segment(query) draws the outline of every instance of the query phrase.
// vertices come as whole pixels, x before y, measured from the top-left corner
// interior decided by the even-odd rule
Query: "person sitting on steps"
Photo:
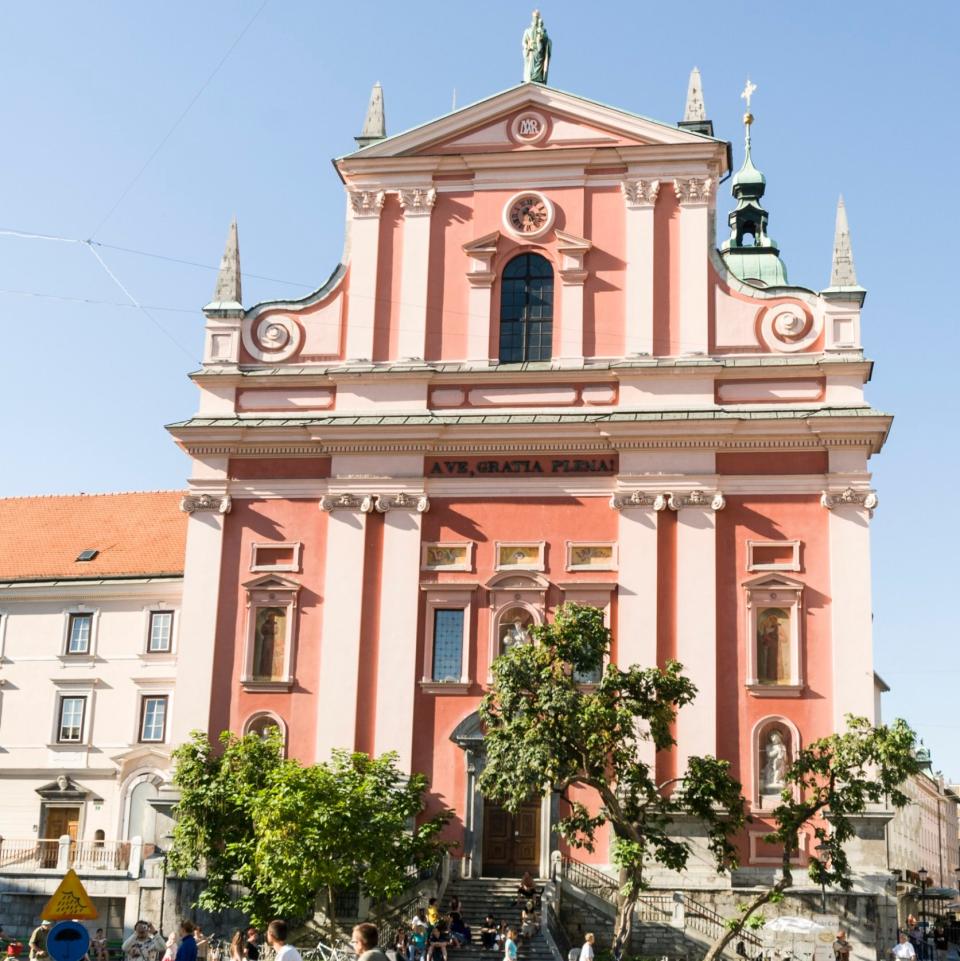
[[[540,894],[529,871],[526,871],[523,876],[517,890],[517,906],[523,907],[527,901],[532,900],[535,902],[535,906],[539,906]]]
[[[484,918],[480,930],[481,947],[485,950],[496,949],[500,940],[500,928],[492,913],[488,912]]]
[[[523,907],[521,915],[521,929],[520,933],[522,938],[527,941],[531,940],[539,931],[534,902],[533,900],[528,900]]]

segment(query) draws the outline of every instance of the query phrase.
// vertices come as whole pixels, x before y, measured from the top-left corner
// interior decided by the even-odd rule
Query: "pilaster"
[[[398,350],[400,359],[423,359],[425,350],[427,291],[428,281],[431,215],[437,196],[436,188],[408,188],[399,191],[400,204],[404,215],[401,274],[401,302],[399,312],[399,329]]]
[[[623,670],[634,664],[644,667],[656,666],[657,661],[658,514],[667,505],[663,494],[649,494],[639,490],[615,492],[611,497],[610,507],[618,511],[618,538],[617,663]],[[640,744],[640,761],[652,766],[655,762],[655,746],[646,740]]]
[[[492,264],[500,237],[498,230],[465,244],[461,247],[471,260],[466,277],[469,284],[466,355],[469,363],[479,366],[487,366],[490,361],[490,336],[492,288],[495,277]]]
[[[181,509],[188,514],[183,590],[178,644],[181,651],[190,655],[178,657],[176,673],[176,703],[171,715],[170,742],[176,744],[187,740],[192,729],[206,731],[210,723],[211,687],[216,636],[223,535],[226,515],[232,507],[230,497],[223,494],[198,493],[185,495],[181,500]]]
[[[875,721],[875,706],[873,668],[871,571],[869,522],[879,501],[874,490],[849,488],[839,491],[823,491],[820,504],[830,513],[828,521],[831,577],[830,602],[833,691],[833,722],[835,731],[845,731],[845,714],[850,713]]]
[[[674,189],[681,208],[680,225],[680,311],[680,354],[707,354],[709,350],[708,309],[708,279],[709,213],[713,184],[713,178],[686,178],[674,180]]]
[[[320,502],[320,509],[329,513],[326,549],[326,568],[323,593],[323,614],[318,698],[317,761],[326,761],[333,749],[355,750],[360,657],[361,618],[363,603],[366,516],[373,507],[373,496],[343,493],[324,496]]]
[[[654,211],[660,186],[659,180],[625,180],[621,184],[626,210],[626,311],[625,348],[626,354],[651,356],[653,352],[654,224]]]
[[[723,495],[716,491],[694,490],[668,495],[668,507],[677,512],[675,589],[676,605],[676,656],[698,691],[695,701],[678,712],[676,726],[678,762],[677,771],[681,777],[691,756],[715,755],[717,739],[716,592],[716,512],[725,506]]]
[[[346,339],[346,360],[368,360],[372,358],[378,263],[380,217],[385,197],[384,190],[356,190],[350,189],[348,193],[352,215],[350,231],[350,305]]]
[[[557,230],[557,249],[561,256],[561,266],[559,272],[561,287],[560,294],[561,316],[560,339],[556,356],[562,366],[582,366],[584,351],[583,344],[584,287],[588,274],[584,264],[585,257],[592,246],[591,241]]]
[[[420,553],[422,514],[429,510],[429,501],[422,491],[377,496],[376,510],[384,515],[377,673],[377,707],[374,737],[374,749],[377,756],[389,750],[397,752],[399,768],[411,774],[414,719],[414,698],[417,687],[417,666]]]

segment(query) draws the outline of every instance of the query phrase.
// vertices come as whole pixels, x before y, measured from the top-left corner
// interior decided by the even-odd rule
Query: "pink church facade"
[[[874,717],[870,584],[870,520],[876,503],[867,462],[885,441],[891,418],[870,408],[863,391],[872,370],[859,341],[863,290],[855,284],[845,229],[838,229],[833,280],[823,291],[762,281],[715,249],[718,185],[731,171],[728,143],[714,138],[709,123],[659,123],[538,84],[525,83],[403,134],[365,138],[366,145],[335,163],[346,188],[347,234],[343,264],[306,299],[242,307],[236,232],[232,230],[208,324],[197,415],[169,429],[193,461],[182,620],[197,656],[178,667],[177,741],[193,729],[247,731],[278,723],[292,755],[311,763],[338,749],[397,753],[402,767],[429,775],[435,804],[451,806],[462,874],[546,872],[557,842],[550,828],[562,802],[550,797],[513,817],[483,799],[476,784],[483,752],[476,712],[497,654],[570,599],[604,609],[619,664],[681,661],[700,694],[677,718],[677,750],[651,759],[664,777],[682,775],[688,757],[711,753],[731,760],[757,819],[741,841],[745,868],[770,869],[763,818],[778,792],[778,759],[842,725],[846,712]],[[766,228],[749,157],[737,179],[741,228],[752,235]]]

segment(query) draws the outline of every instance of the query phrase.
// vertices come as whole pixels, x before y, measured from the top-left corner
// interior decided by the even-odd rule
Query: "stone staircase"
[[[463,917],[472,930],[473,942],[467,947],[450,952],[450,961],[466,961],[470,959],[494,961],[503,957],[503,947],[493,950],[483,950],[480,945],[479,930],[484,917],[489,911],[498,922],[507,922],[519,931],[521,909],[516,903],[516,896],[519,880],[514,878],[483,878],[479,879],[460,879],[450,882],[446,889],[441,908],[443,912],[447,911],[451,897],[456,895],[460,900]],[[519,958],[523,961],[556,961],[542,931],[528,942],[522,939],[518,940]],[[537,887],[542,888],[545,882],[537,881]]]

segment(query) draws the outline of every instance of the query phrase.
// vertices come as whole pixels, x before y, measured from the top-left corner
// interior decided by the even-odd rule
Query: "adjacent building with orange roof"
[[[108,928],[129,927],[136,919],[142,862],[169,831],[169,820],[152,805],[168,780],[183,574],[187,515],[180,508],[182,491],[157,491],[0,499],[0,749],[3,753],[3,804],[0,813],[0,878],[6,927],[15,933],[27,929],[68,866],[98,881],[87,885]]]

